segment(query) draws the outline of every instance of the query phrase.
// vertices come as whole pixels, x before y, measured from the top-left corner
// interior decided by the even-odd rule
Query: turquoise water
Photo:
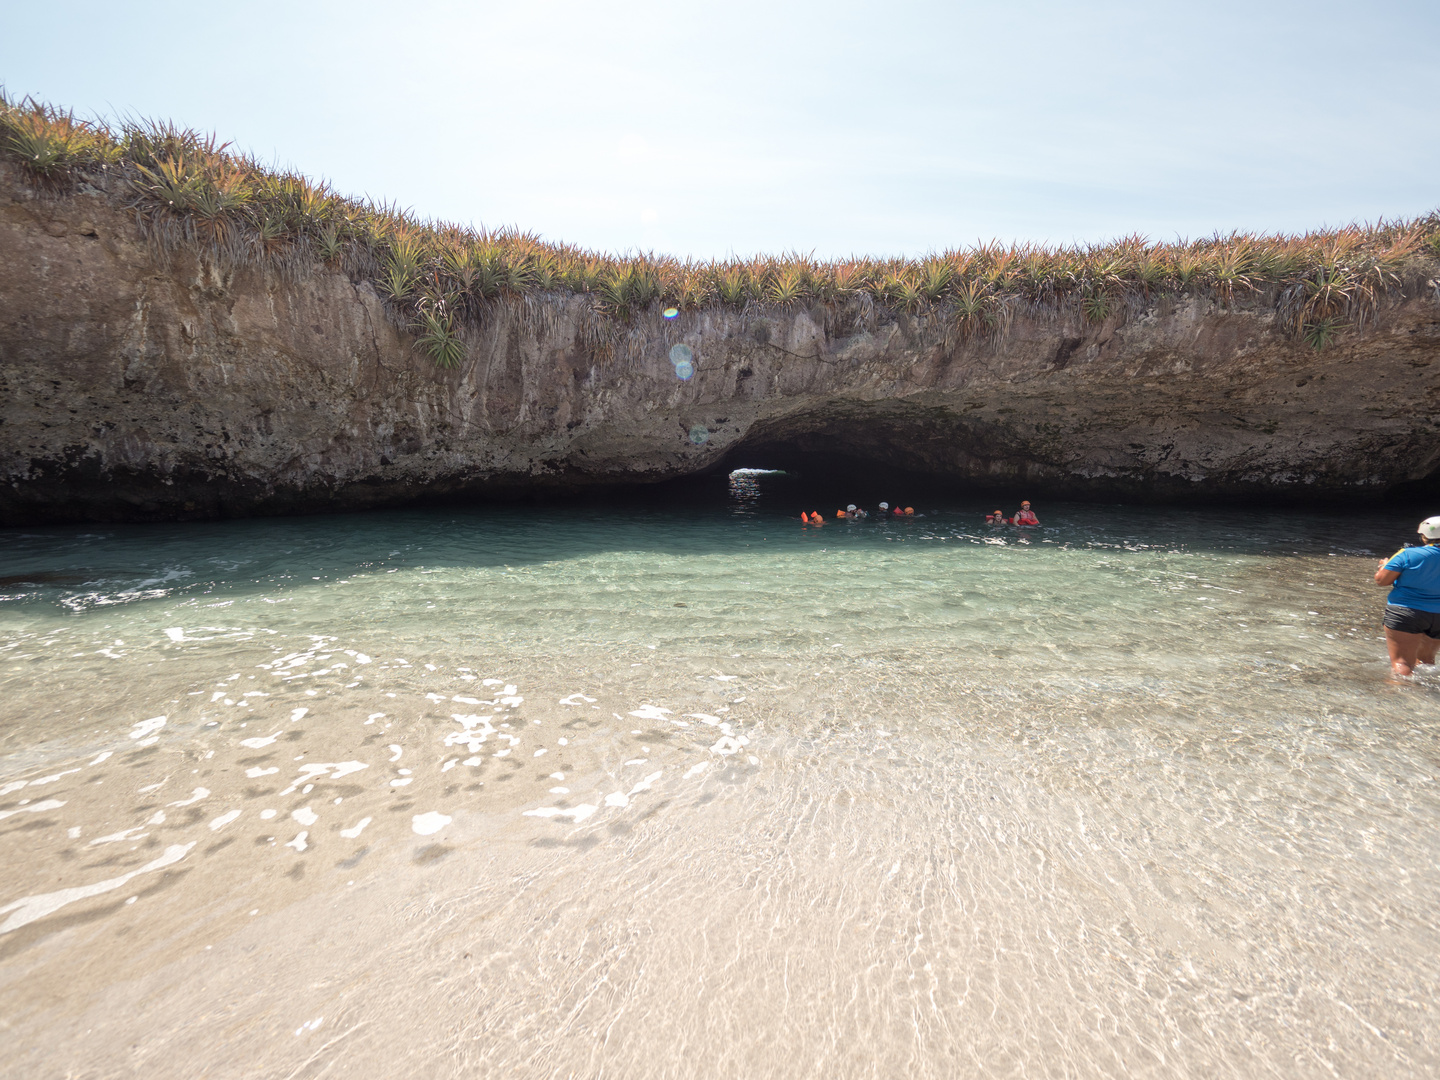
[[[721,498],[669,505],[482,508],[194,525],[15,530],[0,535],[0,844],[12,874],[0,901],[1,994],[27,1052],[0,1070],[146,1068],[162,1076],[176,1047],[227,1069],[186,1022],[196,996],[234,1015],[252,1061],[283,1076],[342,1031],[355,1030],[318,1059],[344,1070],[507,1068],[525,1075],[895,1075],[1047,1075],[1429,1075],[1435,1066],[1438,677],[1388,678],[1374,560],[1406,541],[1410,518],[1042,504],[1040,529],[986,528],[982,504],[919,505],[919,518],[801,527],[794,480],[740,477]],[[159,1035],[138,1050],[112,1007],[123,992],[142,999]],[[278,941],[305,959],[299,969],[251,954]],[[54,1048],[81,1007],[87,1037]]]

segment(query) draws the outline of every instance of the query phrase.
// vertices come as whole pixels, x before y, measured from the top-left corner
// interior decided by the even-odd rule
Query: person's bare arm
[[[1391,585],[1401,576],[1401,571],[1385,569],[1386,565],[1389,559],[1381,561],[1374,577],[1375,584],[1378,586],[1387,587]]]

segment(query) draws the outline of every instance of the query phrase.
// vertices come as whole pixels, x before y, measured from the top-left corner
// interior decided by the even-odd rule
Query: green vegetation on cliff
[[[490,304],[570,293],[592,298],[598,349],[635,317],[673,307],[682,312],[753,305],[851,305],[938,320],[954,344],[994,335],[1021,309],[1073,315],[1095,324],[1168,294],[1206,292],[1222,305],[1260,304],[1272,306],[1284,331],[1322,349],[1347,329],[1361,330],[1386,303],[1435,287],[1440,257],[1440,216],[1326,230],[1299,236],[1234,234],[1187,242],[1153,243],[1138,235],[1106,244],[1064,247],[990,244],[912,259],[853,258],[826,262],[798,255],[698,262],[651,254],[603,255],[513,230],[485,232],[420,220],[394,207],[347,198],[304,176],[273,171],[210,137],[165,123],[88,121],[31,99],[13,103],[0,95],[0,151],[19,164],[33,183],[57,194],[86,183],[126,202],[144,233],[163,251],[189,247],[229,265],[252,264],[295,274],[322,263],[370,280],[397,319],[440,366],[456,366],[465,358],[465,329],[482,324]]]

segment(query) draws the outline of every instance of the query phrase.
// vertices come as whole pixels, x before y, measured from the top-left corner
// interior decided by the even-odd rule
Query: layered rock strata
[[[39,194],[0,163],[0,522],[154,520],[356,509],[451,497],[491,497],[667,480],[727,467],[827,460],[932,474],[958,490],[1021,484],[1030,495],[1132,499],[1237,498],[1363,502],[1432,477],[1440,467],[1440,307],[1433,292],[1390,306],[1373,325],[1319,352],[1281,333],[1267,304],[1227,308],[1204,296],[1159,299],[1094,326],[1075,317],[1017,314],[997,336],[961,341],[933,320],[845,307],[766,307],[638,317],[598,344],[591,299],[568,295],[497,304],[468,339],[469,356],[456,370],[441,370],[392,324],[371,285],[320,265],[289,275],[254,267],[224,268],[186,251],[157,254],[117,202],[99,191]],[[679,379],[669,351],[678,343],[694,351],[694,377]]]

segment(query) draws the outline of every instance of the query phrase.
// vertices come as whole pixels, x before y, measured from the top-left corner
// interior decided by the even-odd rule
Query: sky
[[[1291,232],[1428,213],[1440,206],[1440,2],[1228,2],[828,2],[616,3],[561,0],[253,3],[72,2],[61,8],[4,0],[0,79],[12,99],[28,94],[89,116],[166,118],[211,132],[267,162],[328,180],[339,192],[394,203],[420,217],[485,227],[515,226],[550,239],[614,253],[646,251],[703,259],[766,254],[913,256],[986,242],[1093,243],[1138,233],[1158,241],[1236,231]]]

